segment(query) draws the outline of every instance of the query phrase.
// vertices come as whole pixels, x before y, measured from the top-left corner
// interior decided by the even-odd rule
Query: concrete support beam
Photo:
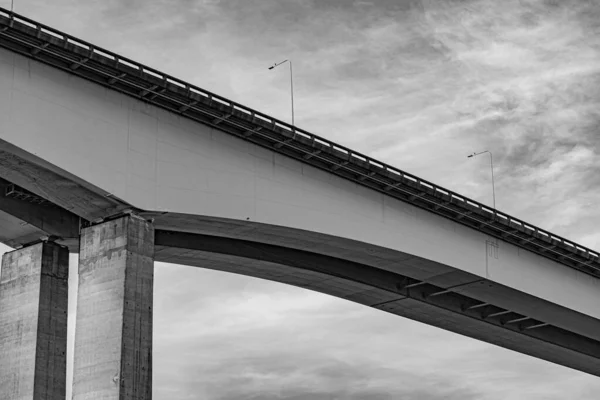
[[[0,283],[0,400],[63,400],[66,395],[66,367],[69,253],[67,248],[51,243],[41,243],[7,253],[3,256]]]
[[[12,186],[10,182],[0,178],[0,213],[9,215],[19,220],[18,230],[9,226],[4,228],[0,232],[0,240],[12,247],[18,247],[42,237],[52,236],[57,237],[57,242],[68,247],[71,252],[78,252],[80,218],[76,215],[51,203],[39,204],[18,198],[10,192]],[[21,230],[27,230],[27,235],[19,234]],[[20,192],[19,188],[13,192]]]
[[[154,230],[153,225],[136,216],[128,216],[83,229],[80,246],[79,283],[75,343],[73,383],[73,400],[150,400],[152,393],[152,333]]]

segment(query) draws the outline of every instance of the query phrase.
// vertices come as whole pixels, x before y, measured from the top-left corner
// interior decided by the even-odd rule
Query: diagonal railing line
[[[544,256],[551,254],[561,263],[565,259],[600,272],[597,252],[531,225],[439,186],[313,134],[197,87],[34,21],[0,8],[0,35],[29,48],[29,56],[63,69],[67,68],[39,57],[45,55],[67,61],[71,72],[130,95],[132,87],[136,89],[136,97],[248,140],[251,136],[265,139],[279,151],[313,165],[317,160],[328,167],[317,166],[343,176],[342,172],[352,175],[348,179],[414,204],[417,199],[433,205],[434,209],[418,206],[464,224],[463,219],[475,223],[481,232],[485,226],[500,233],[502,241],[509,237],[518,239],[516,245],[526,248]],[[109,80],[104,82],[86,75],[81,71],[92,72]],[[191,114],[192,111],[210,116],[212,120],[206,121]],[[398,192],[409,195],[409,200],[395,196]],[[231,131],[228,127],[240,128],[243,132]],[[452,217],[438,211],[441,210],[450,211]],[[526,242],[542,250],[526,247]],[[548,245],[535,243],[536,239]],[[530,236],[524,239],[519,233]],[[495,231],[492,236],[500,237]],[[127,90],[117,85],[127,86]],[[281,135],[282,139],[272,135]],[[566,250],[568,254],[558,251]]]

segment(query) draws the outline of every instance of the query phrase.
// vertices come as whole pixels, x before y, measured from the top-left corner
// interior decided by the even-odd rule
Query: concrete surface
[[[41,243],[8,253],[3,256],[0,283],[0,361],[0,400],[61,400],[65,398],[66,388],[67,311],[68,307],[68,249],[52,243]]]
[[[59,70],[5,50],[0,50],[0,108],[8,110],[11,117],[0,120],[1,139],[138,208],[146,210],[216,217],[284,226],[290,229],[310,231],[378,246],[424,258],[513,288],[600,319],[600,280],[500,241],[492,259],[486,256],[491,238],[484,234],[297,161],[84,80]],[[84,209],[78,199],[67,199],[64,208]],[[62,200],[68,191],[58,190],[57,200]],[[56,142],[70,145],[56,147]]]
[[[74,358],[73,389],[73,400],[150,400],[152,393],[152,323],[154,231],[152,225],[137,217],[125,217],[87,228],[82,231],[80,256],[79,283]]]

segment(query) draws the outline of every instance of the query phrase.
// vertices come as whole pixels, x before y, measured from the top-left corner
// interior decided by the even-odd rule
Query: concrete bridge
[[[151,399],[152,339],[153,260],[232,272],[277,281],[333,295],[595,375],[600,376],[600,262],[598,253],[359,153],[36,22],[0,8],[0,241],[16,249],[3,257],[0,287],[0,399],[61,399],[65,397],[68,253],[80,253],[73,399]]]

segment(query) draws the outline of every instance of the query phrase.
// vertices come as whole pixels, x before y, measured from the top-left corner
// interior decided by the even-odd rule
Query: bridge
[[[599,253],[377,160],[25,17],[0,8],[0,241],[16,249],[3,257],[0,286],[0,398],[65,398],[68,253],[79,253],[79,284],[75,342],[73,399],[151,399],[153,262],[158,261],[226,271],[281,282],[336,296],[575,369],[600,376],[600,262]]]

